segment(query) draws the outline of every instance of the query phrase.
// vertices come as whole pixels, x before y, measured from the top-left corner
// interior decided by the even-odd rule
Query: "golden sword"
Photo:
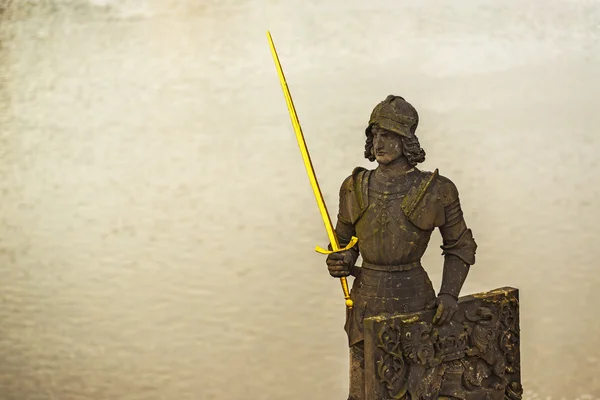
[[[297,140],[310,183],[314,193],[327,233],[333,251],[326,250],[318,246],[314,249],[321,254],[329,254],[344,251],[350,249],[358,242],[357,238],[353,236],[348,244],[345,248],[341,248],[339,243],[318,183],[299,121],[291,96],[274,44],[270,32],[267,30],[267,36],[272,54],[279,77]],[[350,310],[353,306],[353,302],[350,297],[347,281],[345,277],[340,278],[346,305]]]

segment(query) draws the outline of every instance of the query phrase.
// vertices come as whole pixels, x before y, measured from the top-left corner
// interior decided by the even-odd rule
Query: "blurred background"
[[[600,0],[463,1],[231,0],[0,0],[0,400],[90,399],[165,400],[347,399],[348,349],[343,329],[345,310],[339,282],[328,275],[324,257],[313,251],[315,245],[327,246],[327,238],[303,167],[265,35],[271,29],[327,203],[335,220],[339,185],[355,166],[371,166],[363,157],[364,130],[373,106],[390,94],[402,95],[418,109],[422,120],[417,133],[428,155],[422,169],[438,169],[458,185],[465,215],[478,243],[478,257],[462,293],[466,294],[510,285],[521,289],[522,371],[526,399],[600,399],[599,236]],[[437,288],[442,276],[441,237],[435,232],[423,263]]]

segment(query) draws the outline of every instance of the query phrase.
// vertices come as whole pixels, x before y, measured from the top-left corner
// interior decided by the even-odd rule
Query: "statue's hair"
[[[401,136],[401,140],[403,149],[403,154],[411,165],[415,166],[419,163],[424,162],[426,153],[421,147],[418,139],[414,132],[416,125],[411,130],[412,135],[409,137]],[[372,162],[376,160],[373,149],[373,134],[371,133],[371,129],[368,129],[364,155],[368,160]]]

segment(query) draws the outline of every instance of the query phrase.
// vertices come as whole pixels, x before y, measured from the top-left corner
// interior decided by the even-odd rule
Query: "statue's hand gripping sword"
[[[282,88],[298,143],[311,186],[313,190],[331,245],[333,251],[329,251],[317,246],[316,251],[322,254],[329,254],[344,251],[353,247],[358,241],[357,237],[353,237],[345,248],[341,248],[323,198],[310,157],[304,138],[303,134],[291,96],[274,44],[270,34],[267,30],[267,36]],[[340,278],[347,308],[352,309],[353,303],[350,297],[347,281],[345,277]]]

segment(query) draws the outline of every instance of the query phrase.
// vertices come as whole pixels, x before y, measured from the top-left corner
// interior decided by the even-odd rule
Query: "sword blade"
[[[270,33],[266,32],[272,54],[279,77],[290,116],[302,157],[308,176],[312,188],[331,244],[334,251],[340,251],[339,243],[322,194],[304,137],[296,111],[282,67]]]
[[[328,237],[334,253],[345,249],[341,249],[321,191],[305,140],[289,89],[271,34],[267,30],[267,36],[272,54],[284,95],[296,137],[311,186],[313,190],[321,216],[327,232]],[[354,304],[350,298],[349,290],[346,277],[342,277],[340,280],[346,302],[346,306],[351,310]],[[354,236],[346,248],[352,247],[357,242]],[[326,252],[317,247],[317,251],[324,253]]]

